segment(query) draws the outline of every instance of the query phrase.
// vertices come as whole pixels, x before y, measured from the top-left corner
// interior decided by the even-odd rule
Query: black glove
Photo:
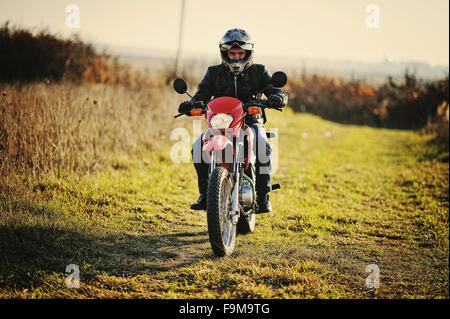
[[[284,106],[283,99],[280,95],[276,94],[273,94],[268,97],[269,106],[279,108]]]
[[[178,109],[178,112],[181,113],[189,112],[193,108],[193,104],[192,101],[186,101],[181,103]]]

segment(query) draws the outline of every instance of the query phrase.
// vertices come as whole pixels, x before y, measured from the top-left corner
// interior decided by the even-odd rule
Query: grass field
[[[189,206],[197,197],[196,176],[192,164],[173,164],[170,159],[170,146],[176,142],[167,139],[167,143],[131,156],[124,153],[109,159],[106,167],[89,174],[50,174],[38,177],[22,174],[9,174],[0,187],[0,298],[311,298],[448,298],[449,250],[448,151],[442,150],[432,137],[408,131],[343,125],[325,121],[315,116],[295,113],[288,109],[282,113],[270,111],[268,127],[278,128],[278,169],[272,180],[281,183],[282,189],[270,194],[274,212],[257,216],[256,233],[238,237],[234,256],[219,259],[213,256],[208,239],[205,211],[190,211]],[[71,263],[80,267],[80,288],[67,289],[65,268]],[[379,289],[368,289],[365,284],[368,275],[365,267],[370,264],[376,264],[381,272]]]

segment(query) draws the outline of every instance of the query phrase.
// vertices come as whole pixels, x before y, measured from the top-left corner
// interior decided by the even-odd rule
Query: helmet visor
[[[252,50],[254,45],[252,43],[234,42],[232,43],[225,43],[220,45],[221,52],[222,51],[227,51],[233,48],[240,48],[244,50]]]

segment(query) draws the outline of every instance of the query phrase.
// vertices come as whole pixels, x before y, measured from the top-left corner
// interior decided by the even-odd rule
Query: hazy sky
[[[284,0],[250,0],[244,1],[186,0],[182,48],[184,52],[218,53],[218,42],[227,29],[234,27],[243,28],[249,32],[255,43],[255,54],[336,59],[349,59],[363,61],[378,61],[385,58],[395,61],[424,61],[434,65],[449,65],[449,0],[443,0],[315,0],[306,1]],[[175,52],[177,45],[181,0],[75,0],[71,1],[53,0],[0,0],[0,23],[10,20],[12,24],[28,27],[49,27],[50,31],[64,36],[77,32],[86,40],[97,43],[163,50]],[[67,29],[65,7],[71,3],[78,4],[80,11],[80,29]],[[366,26],[366,19],[371,13],[365,11],[370,2],[379,6],[379,29],[371,29]]]

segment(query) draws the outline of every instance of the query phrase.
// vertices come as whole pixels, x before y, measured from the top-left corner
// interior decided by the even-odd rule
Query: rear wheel
[[[211,173],[208,184],[207,217],[208,229],[209,237],[213,252],[216,256],[221,257],[231,255],[235,247],[236,233],[236,224],[233,225],[232,218],[229,214],[231,207],[233,185],[231,176],[228,170],[219,166]]]

